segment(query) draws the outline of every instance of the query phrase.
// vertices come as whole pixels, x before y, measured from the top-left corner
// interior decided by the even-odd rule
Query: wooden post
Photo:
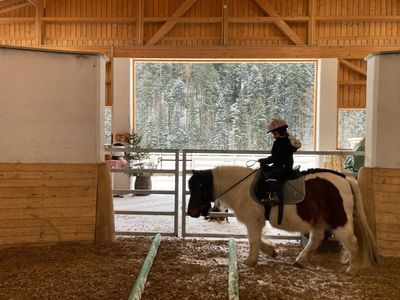
[[[111,185],[111,178],[109,169],[106,163],[100,163],[98,170],[98,186],[97,191],[96,214],[96,223],[95,238],[95,242],[111,242],[115,240],[115,231],[114,216],[113,199]]]
[[[225,46],[227,46],[229,42],[228,25],[228,8],[227,4],[224,3],[223,5],[222,16],[222,44]]]
[[[144,30],[144,21],[143,23],[144,15],[144,0],[138,0],[137,4],[137,8],[136,27],[136,46],[143,46]]]

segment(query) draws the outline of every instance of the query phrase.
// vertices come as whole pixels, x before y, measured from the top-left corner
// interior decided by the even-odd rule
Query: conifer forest
[[[315,62],[284,62],[240,63],[175,63],[141,62],[136,64],[136,131],[143,135],[144,145],[159,148],[235,150],[269,150],[273,141],[272,137],[267,133],[266,124],[275,117],[283,117],[289,125],[289,132],[301,140],[303,144],[302,150],[311,150],[313,146],[315,77],[316,69]]]

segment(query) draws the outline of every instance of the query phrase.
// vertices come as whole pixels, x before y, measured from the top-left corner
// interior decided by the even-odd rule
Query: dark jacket
[[[293,153],[297,149],[292,146],[288,137],[284,136],[285,137],[277,137],[274,142],[271,151],[271,156],[259,160],[261,167],[265,172],[270,173],[272,178],[282,179],[287,176],[292,172],[293,166]],[[271,164],[273,166],[267,166]]]

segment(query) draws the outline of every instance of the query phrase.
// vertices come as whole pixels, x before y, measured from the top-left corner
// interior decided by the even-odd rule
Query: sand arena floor
[[[84,244],[68,243],[50,246],[0,248],[0,299],[127,299],[152,242],[152,237],[136,237],[134,238],[118,238],[115,243],[97,244]],[[237,245],[240,299],[399,299],[400,291],[400,258],[382,258],[377,266],[363,270],[358,276],[345,275],[345,266],[341,264],[337,252],[319,252],[312,259],[309,268],[305,269],[296,268],[293,263],[301,248],[299,244],[276,244],[278,257],[272,258],[260,253],[259,263],[254,269],[242,264],[249,247],[246,240],[239,240]],[[141,299],[228,299],[228,240],[167,238],[163,236],[143,294]]]

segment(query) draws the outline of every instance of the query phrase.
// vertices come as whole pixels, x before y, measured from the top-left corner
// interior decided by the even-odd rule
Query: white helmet
[[[281,118],[274,118],[267,126],[268,133],[274,130],[281,128],[288,128],[288,126],[285,120]]]

